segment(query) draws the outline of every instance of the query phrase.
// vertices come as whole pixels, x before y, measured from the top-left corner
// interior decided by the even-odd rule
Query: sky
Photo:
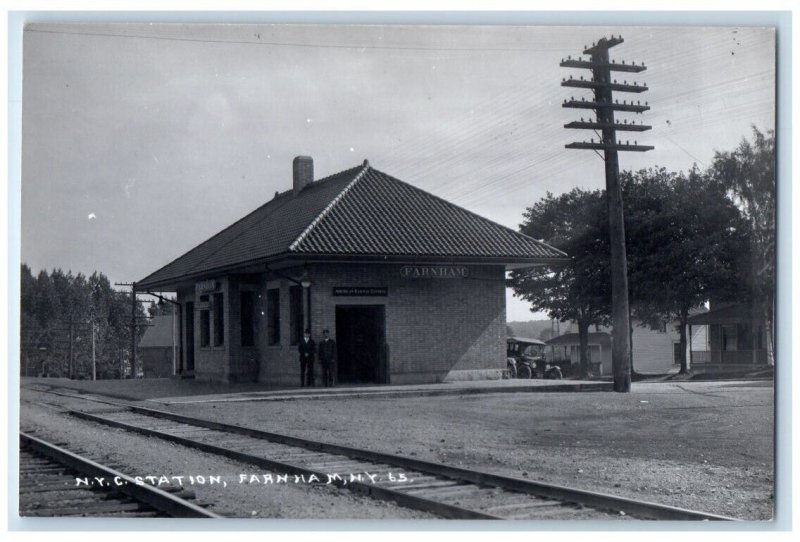
[[[632,98],[648,102],[652,111],[626,117],[654,126],[651,131],[623,136],[656,148],[647,153],[620,153],[622,170],[661,166],[674,170],[709,166],[716,151],[733,150],[755,125],[761,131],[775,129],[775,35],[771,29],[750,27],[642,27],[334,26],[134,24],[37,24],[26,26],[23,45],[22,214],[22,261],[36,271],[58,267],[88,274],[97,269],[118,282],[138,281],[291,186],[292,157],[312,155],[317,179],[368,160],[376,168],[516,230],[526,209],[549,192],[557,194],[576,188],[602,188],[605,182],[602,159],[592,151],[566,150],[563,145],[597,136],[562,126],[588,113],[561,107],[562,100],[590,93],[560,86],[561,78],[589,73],[558,67],[561,58],[580,56],[584,46],[603,36],[622,35],[625,41],[610,52],[614,60],[647,64],[643,74],[618,73],[618,80],[645,82],[650,90]],[[545,319],[507,292],[507,320]]]

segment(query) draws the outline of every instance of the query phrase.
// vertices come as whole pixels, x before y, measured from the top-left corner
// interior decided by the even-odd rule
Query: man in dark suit
[[[300,354],[301,372],[301,387],[306,386],[314,387],[314,364],[316,349],[315,343],[311,337],[310,330],[306,328],[303,339],[300,341],[298,349]]]
[[[335,341],[330,338],[329,329],[323,329],[323,340],[319,343],[318,352],[318,356],[321,364],[323,375],[323,385],[326,387],[333,387],[334,385],[336,367],[335,363],[336,359],[336,346]]]

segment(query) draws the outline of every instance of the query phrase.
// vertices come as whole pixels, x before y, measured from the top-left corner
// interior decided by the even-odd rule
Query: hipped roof
[[[484,218],[373,168],[365,161],[363,165],[348,169],[310,184],[297,194],[288,190],[165,266],[137,282],[137,289],[143,290],[173,285],[186,278],[208,276],[224,270],[261,261],[267,262],[284,257],[341,257],[437,259],[450,258],[463,261],[472,258],[503,263],[543,264],[566,259],[566,254],[551,246]]]

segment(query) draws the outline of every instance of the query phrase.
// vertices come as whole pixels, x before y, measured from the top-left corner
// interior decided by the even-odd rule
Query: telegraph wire
[[[335,44],[262,41],[231,40],[167,36],[160,36],[141,34],[124,34],[109,32],[94,32],[33,29],[28,28],[25,32],[96,37],[113,37],[201,43],[233,44],[240,45],[257,45],[287,47],[337,49],[376,50],[399,50],[445,52],[563,52],[570,49],[564,48],[484,48],[477,47],[469,48],[404,46],[350,44]]]

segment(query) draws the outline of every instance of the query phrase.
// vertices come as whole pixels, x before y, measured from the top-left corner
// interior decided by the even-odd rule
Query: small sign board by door
[[[388,287],[333,287],[332,296],[354,296],[377,297],[384,297],[388,295]]]

